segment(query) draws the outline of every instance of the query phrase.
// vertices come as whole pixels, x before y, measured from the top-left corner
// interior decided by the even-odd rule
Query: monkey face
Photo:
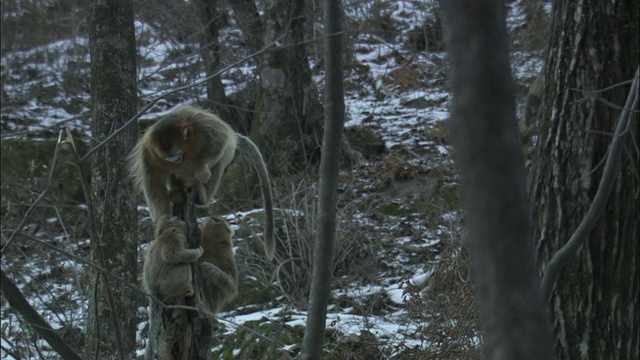
[[[217,216],[211,216],[204,221],[203,227],[203,231],[222,234],[225,233],[229,236],[233,236],[234,232],[228,224],[224,218]]]
[[[177,217],[170,215],[163,215],[157,219],[155,226],[155,236],[156,238],[162,235],[169,235],[173,236],[186,234],[187,228],[186,223]]]
[[[167,121],[167,119],[163,119],[154,126],[152,137],[153,141],[153,150],[157,157],[171,164],[182,164],[187,156],[187,149],[191,146],[190,141],[193,133],[192,129],[178,122],[172,121]]]

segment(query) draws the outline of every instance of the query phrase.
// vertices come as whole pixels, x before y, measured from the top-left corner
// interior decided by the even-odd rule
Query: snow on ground
[[[410,53],[393,42],[381,40],[374,44],[368,34],[363,34],[353,45],[357,63],[367,70],[365,75],[348,75],[347,81],[360,83],[359,88],[346,90],[346,127],[370,127],[384,138],[386,149],[406,148],[423,154],[427,152],[444,161],[451,161],[449,145],[433,140],[432,132],[448,118],[450,101],[443,68],[447,57],[442,53]],[[78,38],[71,40],[62,40],[27,51],[2,54],[3,89],[14,103],[10,112],[2,108],[2,138],[22,136],[28,133],[55,134],[61,126],[70,126],[89,135],[89,94],[85,91],[71,98],[65,90],[64,73],[73,65],[78,72],[88,75],[87,38]],[[407,291],[407,286],[425,284],[432,273],[426,262],[411,261],[411,255],[396,250],[402,244],[427,248],[438,246],[441,241],[441,225],[411,220],[417,224],[412,237],[395,235],[392,230],[380,229],[380,238],[393,248],[395,257],[384,260],[389,268],[375,283],[353,283],[349,286],[334,289],[333,298],[346,297],[355,301],[376,295],[389,300],[384,314],[362,315],[352,307],[342,307],[332,302],[327,315],[327,329],[336,331],[346,336],[357,336],[366,329],[394,349],[424,349],[429,343],[420,333],[421,323],[411,318],[406,308],[412,296],[420,296]],[[79,284],[88,269],[59,254],[48,254],[43,258],[2,259],[2,268],[15,271],[7,271],[25,293],[31,294],[30,301],[55,329],[64,325],[83,328],[88,296]],[[182,69],[193,67],[199,60],[198,55],[186,55],[174,60],[177,44],[160,40],[153,28],[136,20],[136,32],[143,65],[139,70],[140,96],[147,101],[174,87],[192,82],[204,74],[192,70],[183,74]],[[290,306],[276,305],[247,313],[236,311],[221,314],[227,334],[233,334],[238,327],[250,321],[283,322],[292,327],[305,325],[306,311]],[[5,351],[30,338],[24,325],[4,301],[2,307],[2,359],[10,355]],[[397,1],[391,7],[391,18],[405,30],[419,26],[427,15],[415,1]],[[524,60],[514,64],[514,75],[517,80],[535,77],[540,68],[540,59],[522,56]],[[87,252],[88,240],[84,238],[74,244],[64,227],[60,234],[52,239],[58,246],[71,253]],[[252,75],[255,69],[252,65],[244,64],[230,71],[223,80],[230,90],[243,87],[236,79]],[[403,86],[398,79],[399,71],[409,69],[416,64],[420,65],[410,74],[430,74]],[[143,353],[146,324],[144,320],[138,326],[138,355]],[[43,340],[27,346],[31,349],[42,349],[41,358],[53,358]],[[524,20],[518,6],[507,23],[512,28]],[[29,94],[35,88],[52,90],[46,98],[32,98]],[[363,16],[371,9],[347,6],[350,16]],[[168,99],[144,117],[154,117],[171,105]],[[53,277],[59,280],[44,288],[39,285],[38,279]],[[442,215],[442,222],[453,222],[460,214],[450,213]],[[201,85],[192,90],[189,97],[203,96],[205,89]],[[354,216],[351,221],[372,224],[371,218]],[[251,216],[250,212],[237,214],[229,220]],[[56,308],[63,298],[72,307]],[[62,221],[54,217],[46,221],[63,225]],[[138,311],[144,319],[147,311],[142,306]],[[297,344],[281,344],[283,349],[289,349]],[[415,244],[414,237],[423,238],[423,243]],[[146,245],[140,245],[140,255],[144,252]],[[76,85],[87,89],[88,82]],[[54,268],[59,274],[51,274]],[[27,358],[35,358],[35,352]],[[13,334],[24,334],[17,338]]]

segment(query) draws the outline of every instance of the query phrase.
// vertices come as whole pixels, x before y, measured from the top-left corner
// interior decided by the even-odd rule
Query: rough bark
[[[207,76],[214,74],[220,70],[221,64],[221,46],[219,40],[219,35],[220,29],[223,24],[222,16],[218,10],[218,0],[195,0],[196,10],[201,23],[200,44],[202,56],[206,70]],[[207,100],[205,107],[213,110],[223,119],[230,124],[237,131],[246,133],[248,129],[246,120],[242,118],[240,113],[233,103],[233,101],[227,97],[221,80],[221,76],[217,76],[210,79],[207,83]]]
[[[545,69],[545,86],[537,125],[539,136],[530,175],[531,198],[534,205],[535,233],[539,266],[542,272],[554,253],[566,243],[585,215],[594,197],[602,176],[603,164],[616,122],[629,90],[629,84],[614,87],[601,92],[593,92],[631,79],[638,64],[638,0],[617,0],[605,2],[595,0],[567,1],[554,2],[550,44]],[[616,178],[613,191],[604,212],[575,258],[562,272],[555,285],[550,302],[556,339],[556,356],[560,359],[635,359],[639,357],[638,323],[639,319],[638,300],[640,277],[638,255],[638,200],[639,188],[637,143],[637,114]]]
[[[6,299],[11,307],[21,315],[26,322],[30,324],[38,335],[48,342],[51,347],[64,359],[76,360],[82,360],[81,356],[75,352],[53,328],[49,324],[31,305],[11,279],[10,280],[0,268],[0,280],[2,294]]]
[[[149,336],[157,336],[155,340],[157,354],[149,353],[145,356],[152,358],[156,355],[160,359],[211,359],[213,320],[203,312],[193,310],[177,309],[164,309],[156,303],[151,302],[150,306],[154,307],[153,314],[162,314],[150,319],[150,325],[152,321],[157,323],[158,333]],[[200,246],[201,238],[201,233],[198,225],[195,204],[197,193],[191,189],[183,194],[183,203],[176,203],[173,207],[173,215],[184,220],[187,225],[187,240],[190,248],[196,248]],[[178,299],[174,305],[183,305],[193,307],[201,307],[205,302],[202,292],[203,282],[200,276],[199,267],[195,264],[191,264],[195,294],[191,296],[185,296]],[[147,353],[155,350],[147,347]]]
[[[91,89],[93,111],[92,132],[95,145],[136,114],[137,91],[136,86],[136,53],[133,6],[130,0],[113,1],[92,0],[90,14]],[[132,283],[137,283],[137,203],[132,184],[128,177],[125,159],[137,140],[137,126],[131,126],[95,153],[92,163],[91,180],[91,199],[97,231],[91,243],[92,259]],[[125,357],[132,358],[136,345],[137,310],[139,297],[129,287],[109,286],[106,277],[97,275],[89,301],[87,332],[87,357],[114,358],[119,345],[123,347]],[[110,292],[115,308],[109,306],[108,296]],[[115,328],[111,319],[117,319],[119,328]],[[116,341],[118,332],[121,334],[121,345]]]
[[[331,291],[331,285],[336,226],[337,187],[345,109],[344,100],[343,71],[343,11],[341,0],[325,0],[324,5],[324,11],[325,27],[328,35],[325,53],[325,122],[320,169],[320,177],[318,222],[316,234],[311,288],[309,298],[308,316],[302,345],[301,358],[306,360],[317,359],[322,359],[327,307]]]
[[[311,76],[307,55],[307,48],[304,42],[304,25],[305,21],[304,0],[286,1],[282,0],[268,2],[262,18],[264,25],[262,47],[274,47],[261,55],[259,67],[259,86],[256,104],[255,115],[251,121],[249,136],[260,149],[271,174],[272,178],[305,170],[310,163],[319,161],[321,120],[322,109]],[[260,198],[259,182],[247,162],[237,162],[229,167],[219,195],[225,205],[235,207]],[[249,9],[253,8],[244,0]],[[234,9],[241,5],[234,4]]]
[[[254,0],[238,0],[229,2],[233,9],[237,26],[242,30],[244,45],[248,48],[251,53],[257,52],[263,45],[263,26],[261,18]]]
[[[273,174],[288,174],[293,168],[304,169],[312,156],[311,152],[318,148],[319,142],[320,116],[321,112],[317,95],[313,85],[304,40],[304,25],[306,18],[304,10],[304,0],[278,0],[269,2],[264,17],[265,26],[264,44],[278,43],[278,47],[264,55],[260,64],[260,92],[257,108],[257,116],[251,129],[251,137],[262,150]]]
[[[523,156],[520,150],[519,132],[515,112],[515,88],[510,69],[505,19],[506,13],[503,0],[454,1],[444,1],[441,6],[445,20],[445,39],[450,61],[450,74],[453,97],[451,135],[455,150],[455,159],[461,176],[461,194],[470,248],[470,254],[484,340],[484,351],[487,359],[552,359],[552,341],[547,312],[539,290],[540,282],[535,269],[533,241]]]

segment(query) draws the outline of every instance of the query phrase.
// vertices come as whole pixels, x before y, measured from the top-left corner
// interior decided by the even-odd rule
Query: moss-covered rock
[[[372,129],[368,127],[364,127],[354,126],[355,127],[350,127],[345,130],[345,135],[353,148],[362,152],[368,155],[378,155],[384,153],[386,150],[386,145],[384,139]]]

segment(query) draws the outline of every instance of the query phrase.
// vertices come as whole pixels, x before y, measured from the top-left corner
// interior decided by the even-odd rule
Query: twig
[[[183,91],[188,89],[205,83],[211,79],[216,77],[229,70],[267,51],[276,46],[278,42],[286,36],[286,33],[273,42],[260,50],[223,68],[212,74],[203,78],[199,81],[178,87],[167,92],[150,101],[146,106],[133,117],[127,121],[124,125],[108,136],[102,141],[91,149],[81,158],[79,160],[78,164],[81,164],[113,138],[123,131],[143,115],[155,104],[162,99],[172,94]]]
[[[42,338],[44,338],[61,357],[65,359],[82,359],[78,353],[70,347],[38,313],[29,303],[14,283],[7,277],[2,269],[0,269],[0,281],[3,296],[6,298],[12,308],[22,315],[23,317]]]
[[[227,319],[222,318],[218,315],[211,312],[206,309],[201,309],[196,307],[183,305],[168,305],[158,298],[140,288],[139,286],[132,284],[118,275],[90,261],[84,259],[80,257],[49,243],[44,240],[40,239],[28,234],[20,233],[19,235],[24,237],[32,241],[42,245],[51,250],[62,254],[71,259],[95,269],[105,275],[110,277],[121,284],[130,288],[155,302],[164,309],[168,310],[177,309],[181,309],[200,312],[204,314],[208,317],[223,321],[229,323],[253,333],[267,341],[274,342],[277,341],[260,333],[255,330]]]
[[[588,94],[596,94],[605,92],[609,90],[615,89],[615,88],[629,84],[633,82],[633,79],[629,79],[631,80],[626,80],[609,86],[601,89],[595,90],[589,90],[574,88],[571,90],[582,92]]]
[[[55,171],[57,167],[58,157],[61,145],[63,142],[62,138],[63,130],[59,131],[59,135],[54,152],[52,163],[50,166],[50,170],[49,175],[46,182],[45,189],[40,193],[36,199],[27,210],[17,228],[13,232],[0,251],[0,254],[3,254],[5,250],[11,243],[15,237],[18,232],[21,231],[31,213],[39,202],[43,199],[47,192],[50,190]]]
[[[170,308],[170,306],[166,305],[160,300],[154,296],[146,292],[139,287],[130,283],[118,275],[103,267],[64,250],[43,240],[27,234],[21,233],[20,235],[32,241],[42,245],[49,249],[62,254],[78,262],[88,266],[110,277],[120,283],[144,295],[161,304],[163,307]]]
[[[632,85],[623,110],[618,119],[618,123],[612,140],[600,183],[591,205],[587,213],[567,243],[553,255],[544,272],[541,284],[541,289],[544,299],[549,300],[554,285],[560,272],[571,260],[577,251],[584,242],[598,219],[605,209],[606,204],[613,189],[615,179],[620,160],[620,155],[623,149],[623,142],[628,132],[628,128],[631,121],[633,110],[638,106],[639,96],[639,90],[638,85],[640,74],[640,68],[638,68],[635,74]]]
[[[95,247],[100,264],[104,267],[106,263],[103,250],[102,237],[98,235],[92,200],[82,164],[72,135],[70,129],[66,126],[66,140],[71,146],[71,150],[76,160],[76,165],[80,175],[80,181],[84,196],[87,204],[87,208],[90,226],[90,235],[92,243],[96,244]],[[117,350],[120,360],[125,360],[124,349],[117,308],[115,305],[115,300],[109,284],[108,278],[103,276],[105,283],[105,287],[107,291],[107,299],[110,310],[110,317],[115,337]],[[99,276],[96,276],[96,289],[98,288]],[[96,297],[95,304],[100,303]]]

